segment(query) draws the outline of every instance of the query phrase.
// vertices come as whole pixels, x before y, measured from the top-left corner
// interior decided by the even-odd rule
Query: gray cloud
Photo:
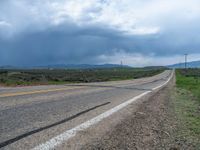
[[[98,56],[103,55],[111,55],[120,51],[123,51],[127,53],[139,53],[143,55],[149,55],[153,54],[159,56],[167,56],[184,53],[189,51],[197,54],[199,45],[199,40],[194,41],[194,38],[184,38],[188,35],[166,34],[155,35],[141,36],[130,36],[124,35],[117,31],[113,30],[108,30],[97,27],[80,28],[75,25],[70,25],[66,28],[58,27],[48,29],[41,32],[26,33],[13,39],[7,39],[1,40],[1,51],[2,55],[0,56],[2,61],[0,62],[3,64],[32,65],[36,65],[58,63],[104,63],[102,62],[98,62]]]
[[[1,1],[0,12],[0,65],[20,65],[25,66],[54,64],[65,63],[101,63],[118,62],[110,58],[120,59],[120,54],[129,55],[134,58],[137,57],[141,60],[142,56],[153,58],[165,58],[165,62],[167,63],[166,58],[179,55],[186,53],[196,54],[200,53],[200,30],[199,23],[200,14],[188,12],[189,16],[181,16],[179,13],[172,16],[172,9],[168,15],[164,12],[161,16],[156,16],[152,15],[148,20],[146,14],[142,14],[141,16],[145,16],[139,23],[132,21],[131,22],[132,12],[119,16],[114,19],[112,15],[108,18],[106,18],[104,11],[108,8],[113,12],[118,6],[108,2],[101,4],[96,2],[94,7],[90,7],[90,3],[94,4],[91,0],[87,0],[89,6],[86,5],[83,9],[80,5],[73,6],[77,3],[69,4],[78,10],[73,13],[66,13],[65,0],[59,1],[63,3],[54,4],[52,0],[44,0],[46,6],[42,6],[40,1],[31,2],[22,0],[18,1],[6,1]],[[152,26],[159,27],[158,30],[153,30]],[[162,15],[169,17],[163,20]],[[130,62],[132,58],[128,58],[130,64],[135,64]],[[152,60],[151,64],[157,64],[157,62],[153,63],[153,59]],[[156,3],[156,0],[152,0],[152,3]],[[144,66],[148,63],[144,61]],[[131,1],[127,0],[128,1],[131,5]],[[141,2],[146,4],[146,1]],[[110,19],[110,23],[107,19]],[[171,59],[169,59],[170,64]]]

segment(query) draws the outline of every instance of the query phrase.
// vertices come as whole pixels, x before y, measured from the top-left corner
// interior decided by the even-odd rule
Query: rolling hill
[[[190,61],[192,62],[188,62],[187,65],[188,68],[200,68],[200,61]],[[185,67],[185,63],[179,63],[177,64],[169,65],[166,67],[173,68],[184,68]]]
[[[121,67],[126,68],[131,68],[130,66],[126,65],[110,64],[93,65],[88,64],[54,64],[56,65],[51,65],[35,66],[0,66],[0,69],[93,69],[114,68],[119,68]]]

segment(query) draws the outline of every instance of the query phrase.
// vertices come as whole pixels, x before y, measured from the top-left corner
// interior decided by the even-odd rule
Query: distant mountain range
[[[187,62],[187,67],[190,68],[200,68],[200,61],[190,61],[192,62]],[[166,67],[173,68],[184,68],[185,67],[185,63],[179,63],[177,64],[169,65]]]
[[[119,67],[128,68],[133,68],[127,65],[111,64],[110,64],[90,65],[92,64],[54,64],[56,65],[52,65],[34,66],[4,66],[0,66],[0,69],[95,69],[112,68],[121,68]],[[200,61],[191,61],[193,62],[188,62],[187,65],[188,68],[200,68]],[[185,63],[177,63],[179,64],[175,64],[166,66],[166,67],[173,68],[183,68],[185,67]],[[143,68],[147,69],[159,69],[164,68],[161,66],[148,66]]]
[[[126,65],[110,64],[93,65],[87,64],[65,64],[67,65],[63,64],[56,64],[54,65],[35,66],[27,66],[29,67],[25,66],[26,67],[22,66],[0,66],[0,69],[94,69],[109,68],[121,68],[119,67],[127,68],[131,68],[130,66]]]

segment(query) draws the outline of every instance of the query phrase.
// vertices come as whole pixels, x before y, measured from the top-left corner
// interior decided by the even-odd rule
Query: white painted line
[[[164,86],[170,81],[173,76],[174,72],[174,70],[173,70],[170,76],[166,82],[161,85],[156,87],[152,89],[154,91]]]
[[[33,150],[48,150],[53,149],[57,146],[61,144],[65,141],[66,141],[75,136],[77,132],[81,131],[88,128],[93,125],[97,124],[97,123],[111,115],[116,112],[120,110],[130,104],[144,96],[152,92],[153,91],[147,91],[143,93],[119,105],[101,114],[96,117],[81,124],[71,129],[66,131],[59,135],[40,145],[39,145],[32,149]],[[159,86],[153,89],[154,90],[158,89],[165,85],[169,82],[173,75],[173,72],[166,82]]]

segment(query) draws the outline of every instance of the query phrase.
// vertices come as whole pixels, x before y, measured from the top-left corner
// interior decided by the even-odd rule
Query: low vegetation
[[[185,141],[183,142],[188,144],[186,145],[190,145],[196,149],[199,149],[200,145],[200,81],[199,77],[200,69],[190,69],[186,70],[177,70],[176,73],[176,83],[177,87],[174,95],[175,96],[174,101],[173,100],[176,115],[178,120],[179,120],[179,124],[178,133],[177,132],[178,139],[181,139]]]
[[[200,69],[191,69],[183,70],[185,69],[181,69],[176,71],[177,81],[176,80],[177,84],[177,85],[180,89],[181,88],[191,91],[194,95],[198,97],[198,98],[200,102]]]
[[[144,77],[152,76],[162,72],[164,68],[159,69],[143,68],[113,68],[111,69],[69,69],[43,69],[21,70],[0,70],[0,84],[9,86],[22,85],[28,85],[49,84],[59,84],[70,83],[89,82],[93,82],[112,81],[119,80],[134,79]]]

